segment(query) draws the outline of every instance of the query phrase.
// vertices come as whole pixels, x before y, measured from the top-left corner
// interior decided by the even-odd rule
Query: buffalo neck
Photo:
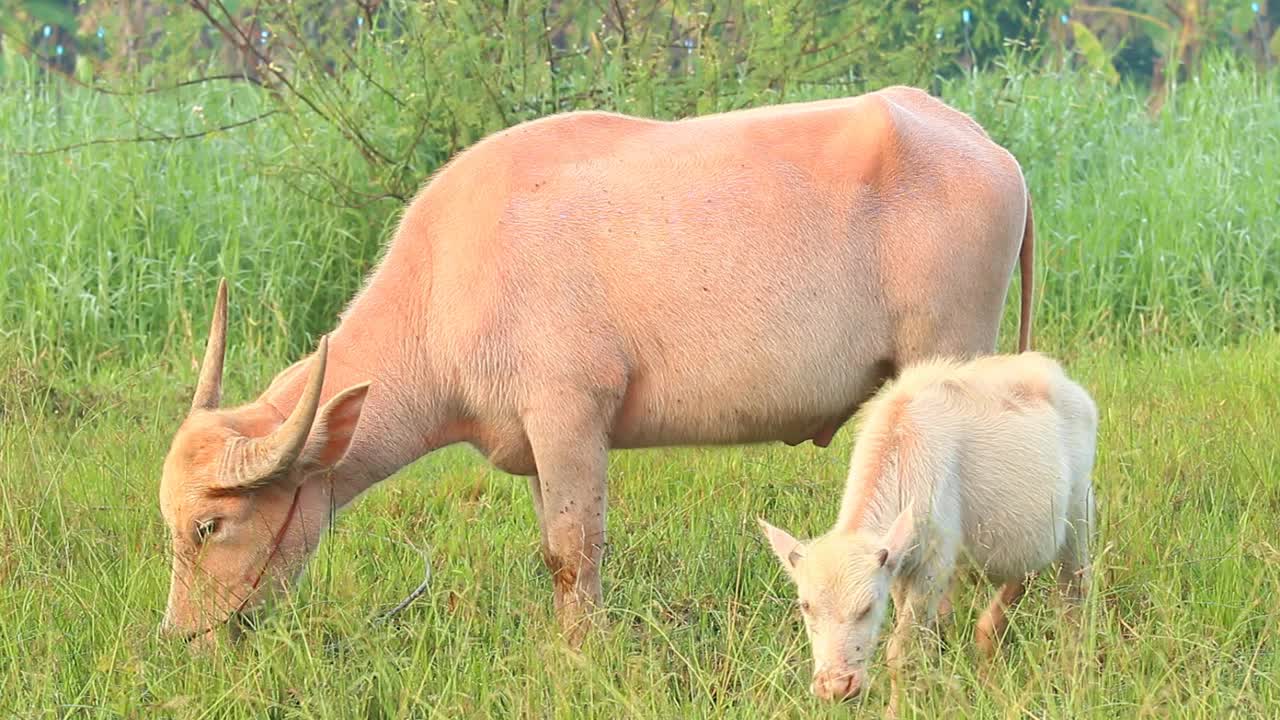
[[[343,459],[327,474],[333,481],[334,500],[339,508],[349,503],[362,492],[434,449],[430,438],[441,424],[442,403],[421,385],[429,376],[421,335],[412,329],[422,327],[408,301],[383,302],[378,293],[363,292],[329,336],[328,358],[320,405],[352,386],[367,382],[371,384],[352,443]],[[285,418],[298,402],[307,379],[305,360],[282,372],[258,400],[269,405]]]

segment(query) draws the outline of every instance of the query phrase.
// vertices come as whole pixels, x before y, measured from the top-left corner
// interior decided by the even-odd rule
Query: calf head
[[[331,497],[326,482],[307,482],[309,477],[333,467],[347,453],[368,389],[367,383],[347,389],[319,407],[327,354],[327,338],[323,338],[310,361],[306,385],[296,406],[285,416],[263,401],[226,409],[219,407],[226,331],[226,280],[219,287],[211,330],[191,410],[174,437],[164,463],[159,495],[160,509],[170,532],[173,553],[170,590],[162,630],[203,644],[213,640],[215,630],[226,622],[237,634],[240,620],[297,577],[329,521]]]
[[[805,543],[761,519],[759,523],[772,549],[796,587],[798,604],[801,611],[813,656],[814,670],[811,692],[824,700],[847,700],[858,695],[866,683],[868,665],[877,645],[889,599],[891,580],[908,546],[913,526],[910,507],[901,513],[886,534],[839,528]]]

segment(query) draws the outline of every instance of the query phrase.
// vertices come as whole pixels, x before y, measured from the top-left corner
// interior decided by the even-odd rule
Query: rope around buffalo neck
[[[252,582],[250,591],[241,601],[236,610],[237,613],[241,611],[258,588],[267,569],[278,553],[284,538],[296,515],[302,488],[301,482],[295,490],[289,509],[283,522],[274,537],[269,553]]]
[[[241,611],[259,587],[267,569],[278,553],[285,537],[296,515],[303,484],[299,484],[294,493],[289,509],[283,522],[275,535],[268,555],[251,584],[251,590],[242,600],[236,609],[237,613]],[[420,597],[429,589],[431,578],[430,560],[425,552],[418,550],[424,561],[424,578],[418,586],[396,606],[378,615],[372,622],[377,623],[386,622],[401,612]],[[331,502],[331,517],[334,509]]]

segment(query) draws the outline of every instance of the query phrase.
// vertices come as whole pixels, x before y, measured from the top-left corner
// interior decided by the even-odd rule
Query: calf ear
[[[892,572],[896,570],[910,545],[913,536],[914,524],[912,507],[908,505],[898,516],[882,540],[882,546],[877,553],[878,564],[882,567],[886,567]]]
[[[301,459],[307,471],[331,467],[343,458],[349,448],[357,427],[370,384],[366,382],[347,389],[332,398],[319,410]]]
[[[803,545],[799,541],[784,530],[773,526],[761,518],[758,518],[758,522],[770,544],[773,551],[783,565],[789,572],[794,569],[802,556]]]

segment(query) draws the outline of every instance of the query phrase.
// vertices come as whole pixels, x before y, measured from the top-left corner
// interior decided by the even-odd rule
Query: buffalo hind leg
[[[580,645],[592,625],[600,620],[593,616],[602,604],[600,567],[605,543],[607,492],[607,435],[597,413],[584,409],[568,412],[568,405],[561,400],[558,408],[526,420],[526,429],[538,469],[537,482],[541,497],[540,517],[545,561],[552,575],[556,615],[572,646]]]

